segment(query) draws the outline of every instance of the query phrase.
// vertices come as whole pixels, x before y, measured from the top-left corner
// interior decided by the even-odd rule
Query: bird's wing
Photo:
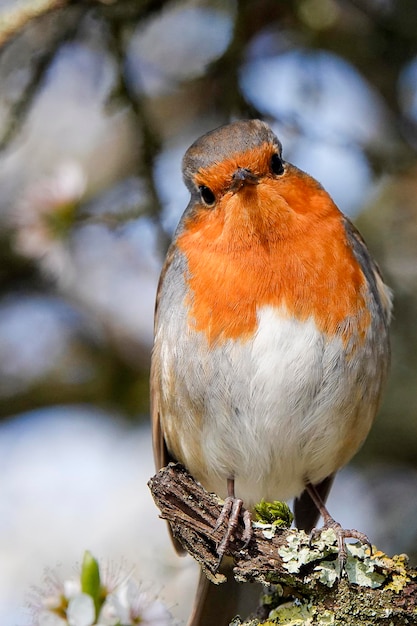
[[[343,217],[345,230],[348,241],[359,264],[365,276],[369,292],[374,302],[375,312],[381,324],[387,329],[391,318],[392,304],[392,295],[391,291],[385,284],[379,268],[377,264],[372,258],[368,250],[366,243],[358,231],[350,221],[345,217]],[[317,522],[319,515],[317,508],[311,499],[306,489],[300,497],[295,499],[294,503],[295,525],[300,529],[310,532]],[[334,475],[330,475],[318,484],[314,486],[323,502],[325,502],[332,485],[334,479]],[[388,366],[389,357],[389,353],[386,361]]]
[[[154,346],[151,360],[150,383],[150,403],[152,426],[152,435],[154,458],[156,469],[158,470],[167,465],[172,459],[169,455],[161,425],[160,416],[160,392],[159,373],[161,369],[160,355]],[[167,255],[160,277],[157,290],[155,307],[154,328],[155,338],[159,327],[159,306],[161,295],[162,287],[168,268],[171,264],[174,254],[172,246],[168,251]]]
[[[152,437],[154,458],[155,466],[157,471],[173,460],[168,451],[165,440],[163,431],[161,426],[160,413],[160,397],[159,378],[157,374],[159,366],[159,356],[154,353],[152,357],[150,379],[150,398],[152,429]]]
[[[350,221],[345,217],[344,224],[346,234],[348,241],[352,247],[354,254],[364,273],[370,292],[373,297],[382,321],[387,328],[391,319],[392,307],[392,292],[384,282],[380,269],[376,262],[372,258],[366,244],[360,233]]]
[[[159,374],[161,366],[159,352],[154,349],[152,355],[150,377],[150,405],[152,425],[152,436],[154,460],[157,471],[168,464],[171,461],[175,461],[168,451],[161,423],[160,414],[160,389]],[[158,328],[158,313],[161,290],[166,273],[174,257],[174,250],[172,246],[168,251],[165,263],[162,270],[157,291],[155,310],[155,334]],[[169,529],[174,547],[178,554],[182,555],[186,552],[172,534],[170,525],[168,524]]]

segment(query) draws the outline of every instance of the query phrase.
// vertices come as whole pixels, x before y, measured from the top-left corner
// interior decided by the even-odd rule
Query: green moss
[[[262,524],[268,524],[282,528],[289,528],[293,521],[294,517],[288,505],[284,502],[277,501],[269,502],[263,500],[254,507],[256,521]]]

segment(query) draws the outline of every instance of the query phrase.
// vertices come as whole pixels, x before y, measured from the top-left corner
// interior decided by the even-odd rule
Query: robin
[[[317,181],[282,158],[282,145],[267,124],[259,120],[237,121],[209,132],[193,143],[183,158],[183,178],[192,196],[168,250],[158,289],[151,380],[154,450],[158,469],[171,460],[181,462],[206,489],[226,499],[220,522],[230,518],[226,539],[219,548],[220,557],[244,505],[248,510],[261,500],[287,500],[294,497],[295,526],[310,532],[321,514],[325,527],[335,528],[342,560],[345,556],[344,537],[351,536],[368,541],[360,532],[344,530],[328,513],[325,501],[335,473],[351,459],[366,438],[376,414],[389,363],[389,326],[392,297],[361,236]],[[235,608],[215,599],[218,588],[201,578],[190,625],[228,624]],[[239,586],[231,579],[232,591],[222,590],[229,602]],[[250,537],[250,523],[245,513],[246,535]]]

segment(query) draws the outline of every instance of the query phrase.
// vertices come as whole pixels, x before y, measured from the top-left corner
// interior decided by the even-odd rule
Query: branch
[[[0,138],[0,152],[5,151],[20,131],[37,96],[44,84],[44,80],[58,50],[65,42],[70,41],[75,37],[81,21],[87,10],[83,6],[65,9],[65,19],[58,20],[58,15],[54,16],[57,20],[56,32],[52,33],[50,40],[30,61],[31,71],[29,80],[22,93],[11,105]],[[13,17],[13,33],[17,35],[27,23],[40,16],[43,12],[35,13],[36,4],[31,14],[29,10]],[[64,4],[62,0],[53,2],[50,0],[44,3],[44,13],[51,10],[61,8]],[[0,14],[0,44],[4,25],[8,23],[8,18]]]
[[[161,251],[165,252],[170,244],[171,238],[164,229],[160,219],[162,208],[154,179],[154,168],[155,160],[161,149],[161,140],[158,132],[147,113],[144,101],[133,90],[130,84],[126,72],[125,55],[126,23],[115,20],[108,20],[109,36],[109,46],[117,65],[117,82],[110,95],[108,105],[119,98],[129,106],[134,118],[138,135],[141,139],[141,151],[137,166],[138,173],[145,182],[149,198],[147,205],[147,212],[153,221],[156,228]],[[148,2],[150,11],[153,7],[152,2]]]
[[[277,616],[282,620],[288,611],[294,621],[294,610],[308,623],[318,615],[328,617],[328,623],[359,624],[372,626],[389,623],[393,626],[414,623],[417,609],[417,572],[407,567],[407,559],[404,555],[390,558],[375,549],[372,557],[367,548],[359,544],[348,544],[348,557],[344,574],[340,576],[337,548],[331,531],[323,532],[321,538],[309,546],[309,539],[303,531],[275,528],[271,525],[254,523],[253,538],[245,549],[238,531],[228,554],[233,557],[235,565],[233,572],[237,581],[278,585],[274,592]],[[223,537],[224,529],[213,530],[223,505],[218,497],[205,491],[181,465],[171,463],[151,479],[148,484],[162,517],[170,523],[173,534],[200,565],[209,579],[216,584],[224,583],[225,577],[217,573],[218,561],[216,547]],[[292,598],[298,601],[289,607],[288,600]]]
[[[62,7],[66,3],[65,0],[33,0],[16,6],[11,5],[0,12],[0,46],[4,45],[7,41],[23,29],[29,22],[38,17],[49,12]]]

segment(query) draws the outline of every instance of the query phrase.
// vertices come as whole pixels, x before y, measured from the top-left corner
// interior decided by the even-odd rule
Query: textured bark
[[[235,565],[233,572],[237,581],[246,583],[257,582],[274,585],[276,604],[268,604],[267,611],[273,606],[279,606],[280,624],[286,623],[285,616],[288,611],[288,623],[307,624],[349,624],[398,626],[396,625],[417,624],[417,572],[407,567],[404,558],[391,559],[375,549],[373,558],[366,557],[367,564],[371,563],[374,570],[366,579],[365,585],[374,583],[373,576],[378,578],[378,589],[350,583],[345,573],[330,586],[323,584],[323,567],[336,562],[336,554],[325,549],[321,555],[312,545],[311,550],[304,532],[286,529],[277,529],[273,537],[266,539],[263,528],[254,528],[252,538],[245,549],[240,538],[242,528],[238,530],[227,554],[233,557]],[[224,581],[224,576],[217,574],[218,560],[216,549],[224,534],[224,527],[213,531],[222,507],[222,502],[216,495],[207,493],[180,464],[170,464],[150,480],[148,484],[163,519],[168,521],[174,535],[188,552],[198,561],[208,578],[217,585]],[[297,572],[288,566],[288,554],[283,557],[279,553],[295,543],[300,546],[300,565]],[[243,622],[238,618],[233,623],[259,624],[258,620]],[[358,556],[357,563],[353,563],[354,570],[363,566]],[[298,601],[291,606],[287,602],[295,597]],[[266,615],[266,609],[261,607],[258,615]],[[302,621],[290,621],[296,618]]]

